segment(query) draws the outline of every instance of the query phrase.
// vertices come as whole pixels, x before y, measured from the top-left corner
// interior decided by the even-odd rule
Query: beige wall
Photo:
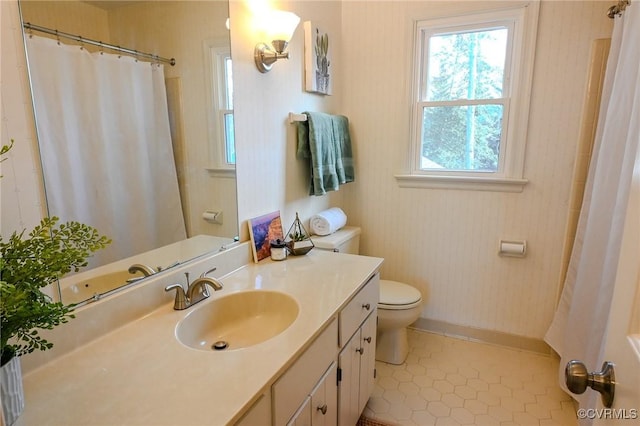
[[[0,122],[2,145],[8,144],[11,139],[15,139],[15,145],[1,164],[0,195],[1,199],[1,234],[5,238],[15,231],[35,226],[45,214],[46,210],[41,182],[42,178],[38,157],[37,142],[24,51],[22,32],[17,3],[13,1],[0,1],[2,35],[1,40],[0,70],[2,118]]]
[[[299,212],[301,219],[306,220],[313,214],[330,206],[339,205],[349,184],[339,191],[322,197],[309,197],[309,169],[305,162],[295,158],[296,146],[296,127],[287,122],[289,112],[318,111],[341,114],[342,86],[348,83],[344,75],[336,75],[333,97],[304,92],[304,66],[303,57],[304,34],[302,21],[315,20],[330,32],[335,42],[334,58],[340,58],[341,36],[341,2],[325,1],[301,1],[274,3],[273,8],[291,11],[300,16],[301,22],[295,32],[289,45],[290,59],[277,61],[270,72],[261,75],[254,63],[253,54],[256,43],[266,41],[260,39],[252,25],[252,12],[247,2],[231,0],[230,6],[232,50],[235,85],[235,111],[238,176],[238,206],[242,240],[248,239],[247,219],[280,209],[285,232],[295,218],[295,212]]]
[[[110,33],[108,23],[108,15],[106,11],[97,7],[78,1],[70,1],[60,2],[32,0],[21,1],[21,8],[23,15],[25,21],[33,24],[59,30],[68,33],[81,35],[84,37],[107,42],[110,38]],[[41,36],[54,37],[39,32],[34,34]]]
[[[240,221],[279,207],[288,215],[297,210],[306,218],[326,205],[340,205],[348,214],[350,223],[363,226],[362,253],[384,257],[383,278],[405,281],[419,288],[427,300],[421,317],[452,323],[541,339],[553,315],[559,291],[572,176],[578,141],[592,39],[610,36],[612,22],[605,16],[607,2],[543,2],[541,6],[525,171],[530,182],[520,194],[453,190],[400,189],[393,177],[406,164],[409,136],[412,20],[442,13],[446,3],[389,1],[367,2],[346,1],[340,4],[340,29],[341,46],[339,84],[333,97],[324,99],[303,91],[300,27],[291,44],[292,59],[287,63],[277,63],[269,74],[261,75],[254,69],[250,46],[255,42],[244,3],[232,2],[231,12],[233,27],[232,44],[236,74],[243,84],[236,93],[239,152]],[[304,108],[348,114],[355,144],[357,180],[327,200],[306,197],[305,168],[293,158],[295,135],[285,121],[287,112]],[[527,239],[530,248],[524,260],[497,256],[498,239]],[[317,11],[310,2],[295,2],[281,6],[307,19],[320,19],[336,2],[323,2]]]
[[[393,175],[404,170],[409,141],[412,20],[442,14],[446,3],[424,2],[346,2],[343,7],[344,79],[350,83],[344,87],[344,111],[351,117],[357,149],[357,167],[360,179],[346,195],[345,211],[363,228],[362,249],[365,254],[385,257],[382,278],[404,281],[418,287],[427,299],[421,317],[462,325],[542,339],[555,309],[560,279],[565,231],[569,209],[570,190],[586,87],[591,40],[610,35],[611,22],[605,15],[609,2],[542,1],[540,12],[524,175],[530,182],[521,193],[399,188]],[[523,259],[498,257],[496,248],[500,239],[528,240],[528,255]]]
[[[521,194],[443,190],[399,189],[392,175],[402,170],[408,145],[411,23],[413,16],[438,9],[432,2],[319,2],[304,1],[275,4],[279,8],[295,11],[303,20],[313,19],[323,24],[339,42],[342,52],[334,52],[339,65],[334,95],[327,97],[306,93],[303,84],[303,26],[298,27],[290,46],[291,60],[277,62],[269,74],[259,74],[253,63],[253,48],[258,39],[251,25],[250,13],[244,2],[232,1],[230,6],[235,77],[237,84],[235,96],[238,150],[239,215],[243,239],[247,239],[246,219],[280,208],[286,228],[297,210],[303,218],[331,205],[343,206],[351,223],[363,226],[362,248],[365,254],[385,257],[383,277],[405,281],[419,288],[428,297],[422,317],[531,337],[541,338],[553,314],[560,282],[563,242],[569,211],[570,189],[581,123],[591,40],[611,35],[611,23],[604,14],[610,2],[543,2],[541,6],[525,171],[530,182]],[[287,113],[314,110],[346,114],[350,118],[355,146],[357,181],[327,197],[308,197],[308,168],[295,158],[295,127],[287,123]],[[5,68],[20,70],[21,43],[7,44],[5,21],[18,25],[14,2],[2,2],[2,106],[17,103],[26,109],[28,96],[5,83]],[[529,241],[529,253],[525,259],[500,258],[496,253],[499,238],[519,238]],[[8,129],[33,141],[26,111],[10,117],[7,123],[3,109],[3,143]],[[38,204],[24,198],[23,188],[33,188],[31,171],[18,187],[23,198],[16,210],[23,216],[36,210]],[[8,179],[2,179],[3,205],[7,193]],[[34,170],[29,160],[22,160],[26,170]],[[14,71],[14,79],[20,80],[21,73]]]

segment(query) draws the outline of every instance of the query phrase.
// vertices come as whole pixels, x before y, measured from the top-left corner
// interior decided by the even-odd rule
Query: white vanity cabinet
[[[234,423],[234,426],[249,426],[266,425],[270,424],[271,418],[271,395],[267,392],[259,397],[259,398],[238,421]]]
[[[337,423],[337,410],[338,406],[337,402],[336,363],[333,362],[311,393],[305,400],[303,404],[287,424],[287,426],[335,426]]]
[[[312,424],[311,400],[311,396],[307,396],[305,399],[303,404],[289,421],[286,426],[311,426]]]
[[[373,390],[375,375],[375,357],[377,318],[377,305],[379,298],[379,275],[375,274],[340,314],[340,332],[341,340],[346,342],[342,347],[338,359],[338,424],[348,426],[356,424]]]
[[[335,363],[338,351],[338,318],[333,318],[330,323],[295,362],[280,376],[272,386],[273,425],[279,426],[289,424],[304,424],[304,406],[308,404],[312,420],[317,417],[316,412],[326,411],[321,425],[335,425],[337,420],[336,372]],[[327,387],[333,386],[334,390],[327,390],[322,387],[326,383]],[[332,417],[334,422],[327,420]],[[326,410],[321,408],[326,405]],[[318,406],[322,409],[317,410]]]
[[[376,272],[367,282],[351,299],[324,330],[305,351],[272,386],[273,426],[330,426],[337,425],[354,426],[363,410],[373,389],[374,384],[377,307],[379,296],[379,276]]]
[[[343,425],[355,425],[365,407],[374,387],[375,370],[376,321],[377,317],[375,309],[357,331],[340,353],[338,358],[339,372],[339,417],[338,424]]]

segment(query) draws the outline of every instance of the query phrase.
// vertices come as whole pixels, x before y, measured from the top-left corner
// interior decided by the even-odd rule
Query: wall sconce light
[[[285,51],[290,40],[300,20],[298,16],[291,12],[281,11],[272,11],[266,16],[264,16],[263,25],[268,38],[271,42],[273,49],[264,43],[258,43],[255,48],[254,53],[255,64],[260,72],[265,73],[271,70],[273,63],[280,59],[289,59],[289,53]]]

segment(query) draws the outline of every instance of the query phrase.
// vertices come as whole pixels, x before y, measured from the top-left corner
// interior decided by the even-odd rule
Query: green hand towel
[[[311,175],[310,195],[324,195],[328,191],[337,191],[340,184],[354,181],[354,172],[350,137],[347,118],[343,116],[338,116],[314,112],[306,112],[307,122],[298,122],[298,149],[297,154],[299,158],[305,158],[310,159]]]

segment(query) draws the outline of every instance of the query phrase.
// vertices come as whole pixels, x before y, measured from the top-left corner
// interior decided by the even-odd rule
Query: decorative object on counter
[[[330,70],[331,64],[331,59],[329,39],[329,34],[310,21],[304,22],[305,44],[305,87],[306,91],[327,95],[332,95],[332,82]]]
[[[271,259],[277,261],[285,260],[287,256],[287,246],[285,242],[280,239],[274,240],[276,241],[271,241],[271,245],[270,250]]]
[[[289,252],[293,255],[304,255],[310,251],[314,246],[309,234],[306,230],[299,218],[297,211],[296,213],[296,217],[287,234],[287,238],[286,242]]]
[[[317,235],[324,236],[329,235],[337,231],[346,225],[347,221],[347,217],[343,210],[338,207],[334,207],[320,212],[312,216],[310,220],[310,227],[312,232]]]
[[[301,159],[309,159],[311,172],[310,195],[325,195],[327,191],[338,191],[339,185],[351,182],[355,179],[348,119],[340,115],[333,115],[317,112],[305,112],[308,121],[296,121],[298,138],[297,157]]]
[[[271,213],[254,218],[248,220],[250,236],[251,237],[253,258],[256,263],[270,256],[270,242],[279,239],[284,241],[284,235],[279,210]]]
[[[6,242],[0,235],[0,269],[2,273],[0,281],[0,319],[2,331],[0,341],[2,373],[2,405],[5,424],[10,425],[14,423],[24,407],[24,400],[19,357],[39,349],[44,350],[52,348],[54,344],[39,336],[39,330],[50,330],[74,317],[72,310],[75,305],[65,305],[61,302],[54,302],[50,296],[40,290],[54,283],[67,272],[76,272],[87,265],[87,259],[91,253],[103,248],[111,242],[107,237],[99,235],[95,228],[76,222],[69,222],[58,225],[58,217],[44,218],[25,238],[25,231],[13,233]]]

